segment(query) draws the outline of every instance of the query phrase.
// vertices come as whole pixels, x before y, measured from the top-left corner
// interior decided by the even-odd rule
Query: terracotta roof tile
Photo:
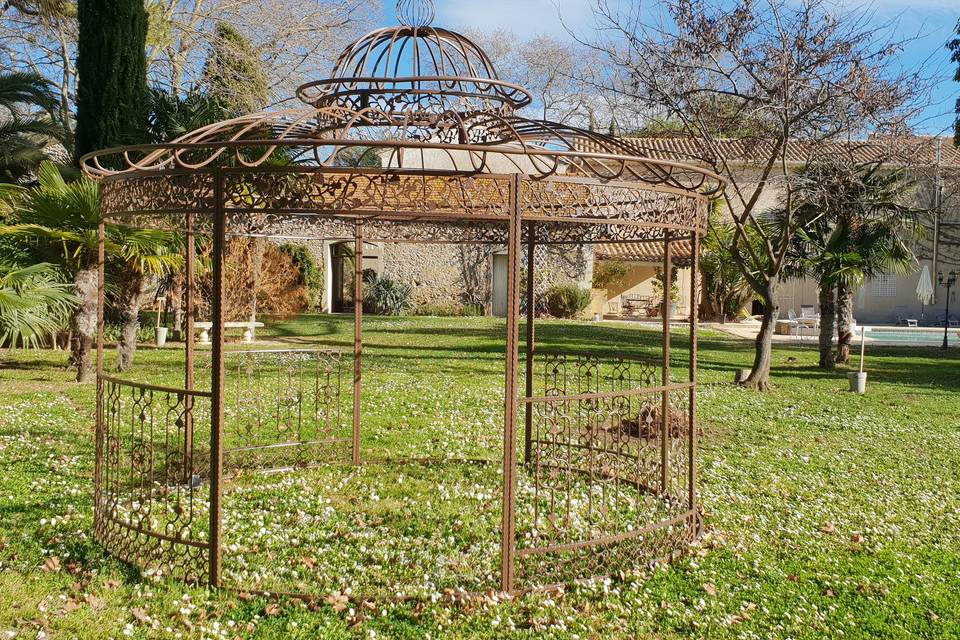
[[[882,160],[890,164],[909,166],[934,166],[937,162],[938,138],[927,136],[905,136],[893,138],[873,137],[866,140],[812,144],[804,141],[792,140],[787,147],[787,161],[795,166],[812,160],[831,158],[845,158],[860,163]],[[695,163],[711,159],[714,155],[696,139],[681,137],[665,137],[661,138],[624,138],[645,154],[656,159],[682,161]],[[764,140],[724,140],[719,142],[719,153],[732,162],[745,165],[758,164],[769,154],[771,142]],[[960,168],[960,149],[954,146],[951,138],[941,138],[939,143],[941,165],[950,168]]]
[[[601,260],[617,260],[656,263],[663,263],[663,242],[634,242],[632,243],[607,243],[595,245],[594,251],[595,258]],[[679,265],[689,264],[691,253],[690,241],[679,240],[672,243],[672,259]]]

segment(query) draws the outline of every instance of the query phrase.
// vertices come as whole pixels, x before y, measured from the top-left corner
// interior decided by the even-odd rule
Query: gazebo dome
[[[531,103],[533,97],[522,87],[500,80],[491,59],[479,46],[462,34],[431,26],[434,13],[432,2],[421,0],[402,0],[396,5],[399,25],[370,32],[348,46],[339,57],[329,78],[304,84],[298,88],[297,95],[303,102],[316,107],[337,106],[358,109],[374,106],[387,112],[397,110],[453,111],[464,112],[495,110],[500,113],[510,113]]]

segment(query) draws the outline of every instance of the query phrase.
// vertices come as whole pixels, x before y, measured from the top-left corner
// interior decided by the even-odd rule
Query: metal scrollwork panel
[[[225,416],[225,464],[228,471],[244,468],[273,468],[302,467],[322,462],[347,460],[350,456],[351,433],[343,388],[349,382],[343,356],[338,350],[229,351],[226,357]]]
[[[113,554],[144,569],[196,582],[204,581],[207,567],[209,486],[203,476],[208,453],[193,443],[209,441],[209,398],[173,390],[164,390],[102,378],[97,386],[101,420],[97,435],[97,458],[95,516],[95,533],[98,540]]]
[[[642,185],[549,179],[539,181],[531,180],[523,181],[520,192],[521,209],[523,217],[573,222],[602,221],[612,223],[640,223],[680,229],[703,229],[707,223],[708,208],[706,200],[690,193],[658,190]],[[578,227],[576,233],[581,233],[583,229]]]
[[[663,391],[660,387],[662,369],[655,363],[643,360],[582,354],[545,353],[539,355],[541,379],[531,401],[533,416],[530,462],[518,476],[517,539],[519,580],[529,585],[608,574],[642,556],[646,563],[675,551],[674,540],[691,540],[694,533],[686,530],[695,522],[688,510],[689,422],[688,389]],[[600,558],[610,558],[616,562],[606,567]],[[664,393],[668,399],[667,416],[664,420]]]
[[[388,216],[392,215],[453,216],[463,219],[490,217],[508,218],[510,213],[509,179],[492,176],[459,176],[443,175],[318,171],[296,172],[290,171],[224,173],[224,195],[226,208],[236,210],[281,212],[302,211]]]
[[[128,212],[149,211],[212,211],[214,207],[214,178],[211,173],[158,173],[124,176],[103,181],[101,185],[101,207],[104,215],[121,214]]]

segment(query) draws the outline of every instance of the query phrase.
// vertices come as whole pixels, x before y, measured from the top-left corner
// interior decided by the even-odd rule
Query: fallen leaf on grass
[[[266,616],[275,616],[281,614],[281,608],[279,604],[275,603],[270,603],[265,607],[264,612]]]
[[[325,600],[337,613],[341,612],[347,608],[349,603],[347,596],[341,593],[333,593],[326,597]]]
[[[60,559],[56,556],[51,556],[46,559],[43,566],[43,570],[47,572],[54,572],[59,571],[60,567]]]
[[[828,534],[832,534],[836,533],[836,527],[833,522],[828,522],[820,528],[820,532]]]
[[[95,610],[100,610],[104,609],[106,605],[103,599],[93,594],[89,594],[85,597],[85,601]]]
[[[138,622],[142,624],[147,624],[151,621],[149,617],[141,608],[135,608],[131,610],[131,613]]]
[[[717,589],[715,585],[711,583],[706,583],[703,585],[703,589],[709,596],[717,596]]]

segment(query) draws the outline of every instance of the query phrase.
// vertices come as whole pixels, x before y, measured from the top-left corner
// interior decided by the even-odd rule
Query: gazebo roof
[[[653,239],[672,229],[679,233],[705,227],[705,198],[719,189],[723,179],[705,168],[672,160],[648,158],[637,144],[565,124],[523,117],[515,112],[532,101],[527,90],[500,80],[489,57],[466,37],[431,25],[432,7],[421,0],[401,0],[398,7],[399,26],[373,31],[346,48],[328,79],[305,84],[297,91],[306,107],[258,112],[205,126],[167,143],[111,148],[84,156],[80,162],[86,175],[103,180],[104,213],[116,217],[162,218],[164,226],[182,226],[169,216],[225,208],[234,212],[232,224],[274,236],[299,226],[299,236],[312,224],[318,233],[339,234],[335,219],[391,220],[381,226],[385,236],[395,232],[396,223],[431,222],[430,236],[459,242],[471,234],[438,232],[437,225],[475,226],[482,241],[497,241],[503,236],[480,228],[502,225],[514,207],[524,210],[523,216],[541,224],[541,241],[572,242],[575,234],[549,230],[554,223],[585,221],[647,228],[608,233],[582,232],[583,241]],[[509,182],[514,178],[529,183],[523,190]],[[268,229],[262,222],[266,214],[274,216]]]

